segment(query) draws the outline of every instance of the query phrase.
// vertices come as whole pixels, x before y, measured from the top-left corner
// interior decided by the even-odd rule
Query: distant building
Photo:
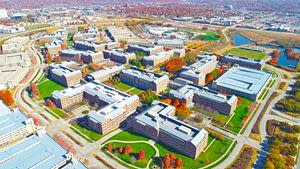
[[[215,91],[210,90],[205,88],[191,85],[185,85],[185,86],[177,90],[171,90],[168,94],[169,98],[177,99],[184,102],[189,106],[193,105],[194,104],[203,106],[208,107],[222,114],[230,116],[234,111],[236,109],[237,103],[238,98],[236,96],[232,95],[226,96]]]
[[[213,87],[225,93],[235,94],[236,95],[248,98],[255,101],[260,94],[268,83],[272,74],[265,72],[253,69],[242,67],[236,65],[230,69],[220,77],[217,80],[213,81]]]
[[[104,135],[116,129],[126,120],[128,116],[135,112],[136,109],[139,104],[139,97],[136,95],[131,96],[127,94],[105,85],[95,81],[83,85],[66,89],[63,91],[57,91],[53,92],[53,100],[57,106],[64,109],[84,101],[92,105],[98,106],[98,109],[90,112],[87,116],[87,121],[88,127],[97,132]]]
[[[56,39],[55,41],[48,43],[45,44],[45,48],[48,52],[50,56],[59,55],[59,53],[61,50],[61,45],[63,42],[62,40]]]
[[[128,64],[130,59],[136,59],[136,55],[133,53],[124,52],[120,50],[115,49],[113,50],[107,50],[103,51],[104,57],[104,58],[108,59],[108,58],[113,61],[116,62],[124,64]]]
[[[0,19],[7,19],[8,17],[6,9],[2,8],[0,10]]]
[[[253,69],[262,70],[263,66],[264,66],[265,62],[263,59],[259,60],[257,59],[253,59],[241,57],[228,54],[229,55],[225,55],[220,58],[220,62],[221,62],[225,64],[230,64],[232,65],[237,64],[242,67],[245,67]]]
[[[81,59],[84,63],[88,64],[89,63],[98,63],[102,61],[104,59],[103,52],[99,52],[87,51],[81,51]]]
[[[49,77],[58,83],[66,87],[69,87],[80,83],[80,81],[82,78],[82,74],[80,70],[74,70],[70,67],[75,64],[77,63],[70,61],[72,62],[63,61],[65,62],[59,63],[53,63],[49,65],[48,72]]]
[[[203,86],[206,84],[205,81],[206,75],[210,73],[217,68],[217,57],[214,55],[200,55],[197,57],[201,59],[200,60],[193,64],[189,66],[185,66],[182,68],[182,72],[179,75],[180,78],[190,81],[194,84],[196,85]]]
[[[105,45],[104,43],[100,44],[101,43],[95,43],[87,41],[75,41],[75,43],[74,47],[79,50],[85,50],[97,52],[105,50]]]
[[[207,144],[208,140],[208,132],[202,128],[198,129],[187,124],[171,116],[175,114],[175,107],[166,104],[158,101],[153,101],[152,106],[139,115],[134,118],[132,126],[134,131],[140,134],[160,142],[189,157],[196,159],[205,148]]]
[[[142,61],[144,65],[155,66],[156,66],[167,61],[173,57],[174,55],[174,50],[171,50],[167,51],[163,51],[154,55],[148,56],[149,57],[144,57]]]
[[[15,37],[10,39],[6,41],[2,44],[1,49],[2,53],[5,54],[18,53],[24,51],[24,46],[28,41],[29,43],[29,38],[28,36],[26,37]]]
[[[161,39],[157,41],[157,45],[162,46],[165,48],[167,48],[176,49],[176,48],[180,49],[184,48],[184,41],[179,39]]]
[[[86,78],[90,81],[96,80],[100,82],[103,82],[109,80],[111,78],[115,75],[120,73],[124,68],[125,70],[125,66],[121,64],[115,64],[117,65],[106,67],[104,67],[104,68],[97,71],[93,72],[89,74],[88,74]]]
[[[131,53],[138,52],[142,52],[147,56],[155,55],[156,54],[163,51],[163,47],[161,46],[151,46],[135,45],[128,45],[127,51]]]
[[[133,67],[131,68],[126,70],[122,70],[120,74],[119,73],[120,79],[121,81],[128,84],[136,87],[143,90],[151,89],[153,92],[158,93],[162,92],[163,91],[167,88],[169,80],[168,76],[164,75],[155,74],[144,70]]]

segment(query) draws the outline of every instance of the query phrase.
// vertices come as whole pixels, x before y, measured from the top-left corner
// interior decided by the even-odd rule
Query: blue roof
[[[35,167],[41,169],[47,169],[52,168],[58,164],[66,160],[68,152],[55,142],[51,137],[46,134],[39,135],[34,135],[29,137],[24,140],[11,146],[4,150],[0,150],[0,160],[1,168],[9,169],[10,168],[23,169]],[[71,163],[69,168],[86,168],[82,164],[78,163]]]
[[[24,126],[27,119],[27,117],[18,110],[17,109],[13,111],[12,111],[9,109],[7,107],[3,102],[0,102],[0,127],[1,125],[0,132],[0,136],[1,136],[16,130]]]

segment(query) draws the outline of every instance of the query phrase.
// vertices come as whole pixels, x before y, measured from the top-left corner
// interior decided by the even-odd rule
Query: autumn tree
[[[210,73],[206,75],[206,80],[205,78],[206,83],[209,83],[213,81],[214,79],[214,77],[212,73]]]
[[[132,149],[130,145],[127,144],[125,147],[124,152],[124,154],[128,154],[131,153]]]
[[[238,97],[237,103],[239,106],[242,102],[242,98],[240,97]]]
[[[50,53],[47,51],[45,51],[45,55],[46,63],[49,64],[53,61],[52,60]]]
[[[32,98],[36,98],[35,99],[39,97],[39,90],[36,84],[34,83],[30,83],[30,87],[31,93]]]
[[[160,100],[161,102],[171,105],[172,101],[172,99],[171,98],[168,98]]]
[[[85,77],[88,73],[88,69],[87,68],[83,68],[85,69],[82,69],[82,76]]]
[[[66,43],[61,43],[61,50],[63,50],[67,48],[67,47]]]
[[[121,145],[118,149],[119,153],[123,153],[123,147]]]
[[[112,152],[113,148],[112,144],[108,144],[107,149],[108,151]]]
[[[169,169],[171,166],[171,162],[170,158],[168,154],[167,153],[164,157],[163,161],[164,167],[164,168]]]
[[[180,104],[179,100],[177,99],[175,99],[172,104],[174,107],[178,107]]]
[[[186,62],[181,58],[174,58],[176,59],[172,59],[168,61],[165,65],[165,69],[169,72],[175,72],[179,70],[184,66],[186,65]]]
[[[62,62],[62,58],[60,57],[55,57],[54,60],[57,64],[58,63]]]
[[[183,167],[183,161],[179,158],[177,158],[175,164],[175,168],[179,169]]]
[[[46,106],[49,107],[54,107],[55,105],[51,99],[48,99],[46,102]]]
[[[272,60],[271,58],[270,62],[272,65],[276,65],[279,59],[279,55],[280,51],[278,50],[274,50],[272,53]]]
[[[8,106],[10,106],[14,104],[14,101],[12,93],[8,90],[1,90],[0,93],[0,99]]]
[[[138,160],[143,160],[145,157],[145,151],[141,150],[140,150],[138,154]]]

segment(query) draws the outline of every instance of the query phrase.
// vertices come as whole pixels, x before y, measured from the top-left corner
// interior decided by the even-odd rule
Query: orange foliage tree
[[[124,152],[124,154],[128,154],[131,153],[132,149],[130,145],[127,144],[125,147]]]
[[[143,160],[145,157],[145,151],[141,150],[140,150],[138,154],[138,160]]]
[[[175,72],[179,70],[184,66],[186,65],[186,62],[181,58],[174,58],[176,59],[172,59],[168,61],[165,65],[166,70],[169,72]]]
[[[183,166],[183,161],[179,158],[177,158],[175,164],[175,168],[178,169],[182,168]]]
[[[60,57],[55,57],[54,60],[57,64],[58,63],[62,62],[62,58]]]
[[[0,93],[0,99],[8,106],[10,106],[14,104],[14,101],[12,93],[8,90],[1,90]]]
[[[107,149],[108,151],[112,152],[113,148],[112,144],[108,144]]]
[[[61,50],[63,50],[67,48],[67,47],[66,43],[61,43]]]
[[[88,72],[88,70],[89,69],[86,68],[82,69],[82,75],[83,77],[87,76]]]
[[[36,99],[37,98],[39,97],[39,90],[36,84],[34,83],[30,83],[31,95],[32,97]]]
[[[213,81],[214,79],[214,77],[212,73],[208,73],[210,74],[207,74],[206,79],[205,78],[206,83],[209,83]]]
[[[164,167],[164,168],[169,169],[171,166],[171,160],[168,154],[167,153],[164,157],[163,161]]]
[[[49,107],[54,107],[55,106],[52,100],[48,99],[46,102],[46,106]]]
[[[275,50],[272,52],[272,56],[273,56],[271,60],[270,59],[270,63],[273,65],[276,65],[279,59],[279,52],[281,51],[277,50]]]

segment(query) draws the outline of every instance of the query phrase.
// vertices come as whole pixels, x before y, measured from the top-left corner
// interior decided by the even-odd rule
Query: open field
[[[134,87],[130,85],[126,84],[122,82],[120,82],[114,85],[117,89],[132,95],[136,94],[137,95],[143,92],[144,92],[144,91]]]
[[[99,140],[102,136],[98,133],[96,132],[86,128],[78,124],[71,125],[73,126],[73,127],[89,138],[94,141],[95,141]],[[84,136],[81,137],[85,138]]]
[[[215,140],[206,151],[206,152],[201,153],[197,159],[194,159],[183,155],[172,150],[166,146],[156,143],[155,146],[159,149],[160,155],[161,159],[162,158],[167,154],[174,153],[177,158],[181,158],[183,162],[183,168],[194,169],[203,167],[208,165],[214,162],[223,156],[224,154],[229,148],[233,141],[226,139],[223,141],[222,141],[215,139]]]
[[[202,39],[206,41],[214,41],[219,40],[219,35],[213,32],[205,32],[201,33],[198,35],[192,38],[192,40],[200,40]]]
[[[223,52],[223,56],[225,54],[229,54],[245,57],[253,59],[262,59],[267,55],[264,53],[251,50],[244,49],[238,48],[233,48],[229,50],[224,53]]]
[[[108,140],[117,140],[130,141],[134,141],[141,140],[145,141],[149,140],[149,139],[143,136],[138,135],[134,133],[131,131],[124,131],[120,133],[116,135],[115,135]]]
[[[53,91],[58,90],[63,90],[64,88],[64,87],[51,80],[46,78],[47,77],[42,77],[38,84],[37,85],[38,88],[40,93],[39,92],[39,96],[38,100],[41,100],[50,96],[51,96]]]
[[[226,127],[228,129],[236,133],[238,133],[241,129],[244,124],[244,119],[248,114],[249,116],[251,112],[249,112],[248,107],[253,101],[250,100],[245,98],[242,98],[242,102],[241,103],[236,109],[234,112],[235,113],[231,119]]]

